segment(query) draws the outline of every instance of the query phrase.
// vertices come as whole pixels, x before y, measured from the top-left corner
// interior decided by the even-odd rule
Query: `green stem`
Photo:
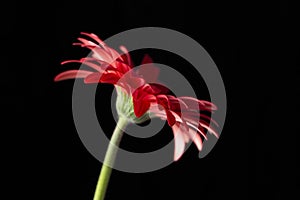
[[[104,200],[105,195],[109,181],[112,170],[112,168],[108,166],[113,166],[115,161],[119,144],[123,135],[123,131],[129,122],[128,120],[122,117],[120,117],[114,131],[109,144],[108,147],[102,167],[98,181],[94,196],[94,200]]]

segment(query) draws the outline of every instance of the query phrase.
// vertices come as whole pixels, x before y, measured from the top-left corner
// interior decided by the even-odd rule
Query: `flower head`
[[[207,139],[206,131],[218,137],[218,133],[210,126],[210,122],[218,127],[218,124],[210,117],[210,113],[218,108],[212,103],[204,100],[200,100],[190,97],[175,97],[167,87],[161,84],[155,83],[148,83],[139,72],[132,70],[134,66],[128,51],[124,46],[119,47],[123,54],[120,54],[115,50],[109,47],[100,39],[95,34],[81,33],[83,35],[89,37],[92,41],[82,38],[78,38],[79,42],[73,44],[90,49],[92,53],[90,57],[82,58],[78,60],[69,60],[62,62],[63,65],[69,63],[81,63],[91,68],[91,71],[83,70],[71,70],[65,71],[57,75],[54,80],[58,81],[77,78],[83,78],[85,83],[104,83],[113,84],[116,88],[118,94],[116,103],[118,114],[124,116],[134,123],[140,123],[154,117],[158,117],[167,121],[173,131],[175,143],[174,160],[178,160],[185,151],[185,144],[192,140],[195,144],[200,152],[202,149],[202,139]],[[153,70],[152,82],[155,82],[158,71],[154,68],[149,67],[148,70]],[[152,63],[152,59],[146,54],[141,64]],[[147,67],[140,70],[147,70]]]

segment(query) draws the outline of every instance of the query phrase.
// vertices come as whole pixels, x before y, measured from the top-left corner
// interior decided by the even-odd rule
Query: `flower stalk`
[[[102,167],[98,181],[95,192],[93,200],[104,200],[107,188],[111,174],[112,170],[112,165],[113,167],[116,158],[118,147],[122,138],[124,129],[125,129],[129,122],[126,118],[120,116],[114,131],[111,138],[110,142],[108,146],[104,161]]]

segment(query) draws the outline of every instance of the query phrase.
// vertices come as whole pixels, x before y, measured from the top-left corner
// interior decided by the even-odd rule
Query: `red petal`
[[[168,99],[169,99],[169,103],[171,110],[176,111],[184,112],[184,111],[188,110],[188,107],[185,102],[180,99],[175,97],[171,95],[167,95]]]
[[[103,49],[99,47],[95,47],[97,48],[93,48],[92,51],[94,52],[93,57],[98,58],[96,59],[102,60],[110,64],[111,65],[113,65],[114,61],[114,59]]]
[[[146,64],[153,63],[153,61],[151,57],[147,54],[143,57],[143,59],[141,63],[142,64]]]
[[[84,83],[99,83],[97,82],[105,83],[116,84],[119,80],[122,75],[122,74],[118,73],[120,72],[115,71],[109,70],[102,73],[96,72],[86,77],[84,81],[86,82]]]
[[[144,91],[150,94],[154,94],[152,93],[154,92],[152,88],[149,84],[145,84],[143,87],[143,91]]]
[[[91,38],[97,42],[101,45],[104,46],[105,44],[98,36],[92,33],[89,33],[81,32],[82,35],[85,35]]]
[[[71,60],[63,61],[61,64],[63,65],[69,63],[80,63],[88,66],[96,70],[96,71],[103,72],[103,69],[98,65],[94,63],[87,61],[85,60],[88,60],[84,58],[80,60]]]
[[[96,41],[96,42],[102,46],[102,48],[106,50],[113,58],[114,59],[120,58],[120,56],[114,49],[110,48],[96,35],[92,33],[89,33],[81,32],[82,35],[85,35],[91,38]]]
[[[84,83],[99,83],[100,81],[100,79],[103,73],[96,72],[94,73],[93,73],[89,75],[84,79]]]
[[[171,125],[171,127],[175,124],[176,120],[175,115],[174,117],[173,113],[168,110],[166,110],[167,120],[170,127]]]
[[[170,90],[165,86],[161,84],[155,83],[149,83],[149,84],[153,90],[155,94],[169,94],[170,92]]]
[[[164,108],[169,109],[169,104],[168,99],[166,95],[157,95],[157,100],[158,104],[162,105]]]
[[[80,78],[84,78],[88,76],[93,73],[93,72],[82,70],[69,70],[64,72],[63,72],[57,75],[54,79],[54,81],[60,81],[70,79]]]
[[[151,95],[146,95],[143,99],[144,102],[154,103],[158,100],[157,99],[154,95],[149,94]]]
[[[76,38],[81,42],[82,42],[83,45],[89,47],[100,47],[98,45],[91,41],[87,40],[83,38]]]
[[[181,111],[182,115],[182,116],[186,121],[193,120],[198,122],[200,119],[204,119],[208,121],[209,122],[211,122],[218,127],[219,127],[219,125],[214,119],[209,116],[208,116],[205,114],[201,114],[201,113],[190,110],[184,110],[182,113]]]
[[[145,55],[143,59],[141,64],[142,64],[137,71],[138,74],[142,76],[148,82],[157,82],[157,81],[159,74],[159,68],[154,66],[153,63],[153,62],[149,55]]]
[[[82,64],[84,64],[94,69],[99,72],[103,72],[104,70],[98,65],[94,63],[86,61],[82,62]]]
[[[122,62],[116,60],[111,63],[109,63],[106,61],[100,60],[96,58],[86,57],[88,58],[83,58],[79,61],[83,62],[90,61],[94,61],[99,63],[99,67],[102,67],[103,70],[111,70],[118,71],[124,74],[131,70],[131,68],[127,65]]]
[[[136,92],[139,93],[137,92],[141,91],[142,94],[138,94],[134,95],[133,96],[134,112],[137,117],[139,117],[143,115],[143,114],[149,110],[151,103],[156,102],[156,97],[153,95],[147,93],[143,93],[143,92],[144,91],[140,90]],[[139,96],[140,95],[142,96]]]
[[[124,46],[120,46],[120,50],[124,53],[126,57],[125,56],[128,65],[131,66],[133,66],[133,64],[129,53],[126,47]],[[124,56],[123,57],[124,59]]]
[[[126,73],[131,70],[131,67],[128,65],[122,62],[116,61],[112,62],[116,64],[113,64],[116,66],[117,70],[125,74]]]
[[[185,140],[183,134],[184,134],[180,128],[179,126],[180,126],[179,124],[175,124],[172,128],[174,136],[174,143],[175,147],[174,154],[174,161],[180,160],[178,159],[183,155],[185,148]]]
[[[115,60],[120,59],[121,61],[125,61],[124,60],[119,53],[115,50],[111,48],[107,47],[106,46],[106,51],[107,49],[108,53],[109,51],[114,61]]]
[[[184,96],[185,97],[178,97],[178,99],[180,99],[186,103],[190,109],[203,110],[211,111],[212,110],[216,110],[217,108],[214,104],[207,101],[202,100],[198,100],[198,99],[192,97],[188,97]]]
[[[138,101],[139,99],[149,93],[145,93],[147,92],[143,91],[143,87],[140,87],[138,88],[132,92],[132,96],[134,100]]]
[[[188,134],[190,139],[194,142],[197,147],[199,151],[201,151],[203,146],[202,144],[202,140],[201,138],[197,133],[197,132],[192,129],[191,129],[187,132]]]
[[[133,98],[133,99],[138,100],[142,97],[144,97],[144,96],[149,94],[153,94],[153,90],[152,89],[148,84],[144,84],[144,85],[134,90],[132,94]]]
[[[70,63],[81,63],[81,61],[79,60],[66,60],[62,62],[61,61],[61,65],[67,64]]]
[[[107,52],[106,48],[102,48],[98,45],[93,42],[90,41],[83,38],[76,38],[81,42],[82,42],[81,46],[84,47],[86,47],[90,49],[94,52],[93,56],[98,59],[105,61],[109,63],[113,62],[114,60],[111,55]],[[74,45],[78,45],[78,43],[74,43]]]
[[[200,118],[202,118],[212,122],[218,127],[219,127],[219,125],[215,120],[208,116],[204,114],[200,114]]]
[[[130,87],[132,91],[136,90],[136,89],[141,87],[141,86],[145,84],[145,83],[144,79],[136,77],[133,77],[128,74],[126,74],[124,78],[124,82],[126,82]]]
[[[105,71],[102,75],[100,81],[100,82],[105,83],[107,83],[116,84],[122,76],[123,75],[119,72],[115,71],[108,70],[110,71]]]
[[[203,100],[198,100],[205,106],[211,108],[211,110],[217,110],[217,106],[211,102]]]
[[[204,128],[200,126],[199,128],[194,125],[194,124],[190,122],[186,122],[189,127],[194,129],[195,130],[199,133],[207,140],[207,137],[203,129]]]
[[[202,120],[200,120],[200,125],[206,129],[211,133],[214,135],[215,135],[215,137],[219,138],[219,134],[212,128],[210,127],[208,123]]]
[[[140,117],[149,109],[150,105],[150,103],[149,102],[139,101],[134,101],[134,112],[136,116],[136,117]]]

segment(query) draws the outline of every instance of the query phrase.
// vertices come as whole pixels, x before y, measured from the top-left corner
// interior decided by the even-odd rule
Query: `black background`
[[[81,142],[76,132],[72,117],[72,81],[53,83],[53,77],[66,69],[60,66],[62,60],[84,57],[86,51],[71,45],[76,39],[81,31],[94,33],[105,39],[117,33],[133,28],[148,26],[155,26],[175,29],[193,38],[205,48],[217,65],[223,77],[228,98],[228,114],[221,138],[211,153],[203,159],[198,159],[196,148],[192,145],[182,159],[159,171],[143,174],[131,174],[114,171],[108,188],[107,199],[213,199],[226,198],[252,199],[262,197],[274,199],[285,199],[295,194],[299,188],[298,141],[299,85],[298,81],[299,67],[299,43],[296,28],[298,24],[295,5],[287,1],[264,3],[252,1],[247,3],[214,1],[194,3],[186,1],[118,1],[94,1],[47,3],[31,4],[27,2],[23,4],[10,3],[3,5],[1,39],[2,47],[5,52],[1,54],[2,68],[1,84],[3,88],[2,102],[6,128],[5,134],[9,139],[3,139],[3,154],[7,161],[3,162],[11,172],[5,183],[13,188],[11,195],[19,195],[42,199],[92,199],[101,164],[90,155]],[[153,53],[151,54],[156,62],[162,62],[180,68],[180,62],[175,55],[167,57]],[[112,87],[103,85],[99,87],[103,94],[98,109],[107,109],[105,98],[112,91]],[[164,130],[165,139],[172,138],[172,131],[167,126]],[[109,130],[113,131],[114,123],[108,116],[106,125]],[[183,74],[192,80],[198,80],[188,69]],[[136,53],[135,63],[140,63],[141,55]],[[158,144],[153,141],[149,141],[148,148]],[[136,143],[137,152],[141,146],[137,141],[131,141]],[[69,68],[76,68],[75,64]]]

